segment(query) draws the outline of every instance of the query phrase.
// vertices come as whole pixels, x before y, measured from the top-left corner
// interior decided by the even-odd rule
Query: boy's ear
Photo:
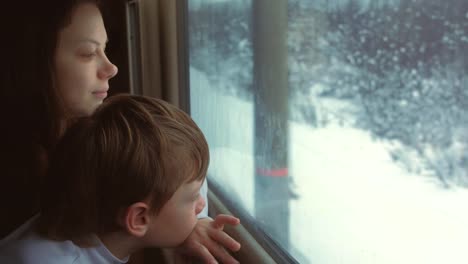
[[[121,223],[127,232],[131,235],[137,237],[143,237],[146,233],[149,228],[150,220],[150,212],[149,207],[146,203],[142,202],[138,202],[128,206],[121,220],[123,222]]]

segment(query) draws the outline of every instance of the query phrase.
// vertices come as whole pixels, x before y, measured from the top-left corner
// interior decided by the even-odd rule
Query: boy
[[[51,157],[49,172],[42,191],[42,213],[28,222],[9,237],[14,237],[0,246],[0,263],[38,264],[43,263],[125,263],[133,252],[146,247],[172,247],[180,245],[191,233],[197,222],[197,215],[203,208],[205,203],[199,192],[207,171],[209,159],[208,145],[201,131],[189,116],[175,107],[158,99],[140,96],[120,95],[109,98],[91,117],[81,118],[67,131]]]

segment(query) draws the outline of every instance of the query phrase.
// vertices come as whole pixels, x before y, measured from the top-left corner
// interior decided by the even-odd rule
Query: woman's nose
[[[99,74],[99,78],[108,80],[109,79],[113,78],[118,72],[118,70],[117,66],[110,62],[106,57],[103,65],[98,74]]]

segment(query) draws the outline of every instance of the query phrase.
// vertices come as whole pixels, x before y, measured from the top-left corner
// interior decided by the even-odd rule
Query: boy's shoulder
[[[70,241],[54,241],[42,238],[33,232],[29,232],[21,237],[9,241],[0,247],[0,263],[25,264],[57,264],[61,263],[66,264],[70,263],[71,264],[77,263],[79,253],[76,246]]]

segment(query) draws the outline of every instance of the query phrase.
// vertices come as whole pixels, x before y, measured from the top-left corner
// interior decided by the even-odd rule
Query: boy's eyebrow
[[[200,192],[203,185],[203,181],[201,181],[201,184],[195,188],[194,189],[192,192],[194,194],[196,194]]]

